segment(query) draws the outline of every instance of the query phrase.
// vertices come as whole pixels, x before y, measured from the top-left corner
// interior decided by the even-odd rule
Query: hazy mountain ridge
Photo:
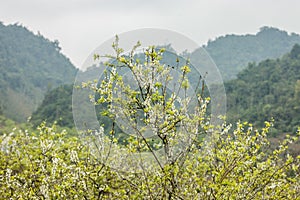
[[[269,27],[262,27],[259,32],[254,35],[249,34],[245,35],[235,35],[233,34],[219,37],[212,41],[210,41],[205,45],[203,47],[210,55],[218,67],[222,75],[224,80],[229,80],[235,78],[237,74],[245,68],[249,62],[259,62],[263,60],[273,58],[277,58],[290,51],[295,44],[300,42],[300,35],[293,33],[289,34],[285,31],[281,30],[277,28]]]
[[[60,49],[58,41],[52,42],[39,34],[36,35],[23,26],[17,25],[5,25],[0,22],[0,68],[1,72],[0,77],[0,101],[1,109],[4,115],[12,119],[19,121],[24,121],[37,107],[42,101],[47,90],[54,88],[60,85],[73,82],[76,74],[77,70],[72,64],[69,59],[60,53]]]

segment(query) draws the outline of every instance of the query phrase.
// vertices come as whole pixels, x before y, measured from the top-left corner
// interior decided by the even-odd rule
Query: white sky
[[[0,21],[6,24],[19,22],[35,33],[39,32],[51,40],[59,40],[62,51],[77,67],[81,66],[87,57],[92,51],[106,40],[111,38],[116,34],[141,28],[154,28],[167,29],[181,33],[195,41],[200,45],[205,44],[209,39],[213,39],[219,36],[232,33],[236,34],[255,33],[263,26],[273,26],[291,32],[300,33],[300,0],[164,0],[92,0],[0,0]]]

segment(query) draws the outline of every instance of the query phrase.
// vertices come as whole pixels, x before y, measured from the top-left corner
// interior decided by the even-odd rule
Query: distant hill
[[[300,45],[296,44],[290,52],[279,59],[268,59],[263,61],[258,64],[249,64],[246,69],[245,69],[237,75],[237,79],[225,83],[227,97],[228,109],[227,115],[230,122],[234,123],[238,120],[248,121],[254,124],[258,127],[262,127],[264,122],[273,118],[275,119],[275,129],[274,134],[279,133],[296,132],[298,126],[300,126]]]
[[[207,45],[203,46],[210,55],[215,62],[219,68],[224,80],[234,79],[239,72],[246,67],[249,62],[259,62],[266,59],[271,58],[277,58],[289,52],[292,47],[297,43],[300,43],[300,35],[293,33],[289,34],[285,31],[276,28],[270,27],[262,27],[258,33],[254,35],[249,34],[245,35],[228,35],[219,37],[216,39],[207,43]]]
[[[66,83],[73,83],[77,70],[68,59],[61,53],[58,41],[53,42],[43,37],[42,35],[33,33],[23,26],[17,25],[5,25],[0,22],[0,105],[0,109],[5,116],[17,121],[21,122],[26,120],[42,101],[45,93],[50,89]]]

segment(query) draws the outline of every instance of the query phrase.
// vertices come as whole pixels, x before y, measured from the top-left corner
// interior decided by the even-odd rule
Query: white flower
[[[12,170],[8,168],[7,167],[6,174],[6,180],[8,184],[10,181]]]
[[[73,150],[70,152],[70,158],[72,162],[78,162],[79,161],[77,152]]]

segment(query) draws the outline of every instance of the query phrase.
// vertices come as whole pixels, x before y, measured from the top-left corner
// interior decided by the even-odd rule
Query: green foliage
[[[42,103],[32,115],[31,119],[30,121],[35,125],[33,126],[37,126],[40,124],[44,121],[46,121],[49,123],[53,123],[56,121],[59,126],[72,128],[74,125],[73,117],[72,112],[72,97],[73,85],[63,85],[46,93],[46,94]]]
[[[1,72],[0,77],[0,95],[2,112],[5,116],[10,118],[19,122],[24,122],[42,101],[44,94],[52,87],[56,87],[62,84],[72,83],[77,70],[66,57],[61,54],[59,45],[57,41],[52,42],[45,38],[39,34],[35,35],[23,26],[15,25],[10,25],[6,26],[1,23],[0,26],[0,68]]]
[[[300,45],[298,44],[296,44],[293,48],[290,54],[290,57],[293,59],[299,58],[300,52]]]
[[[235,78],[237,74],[245,68],[249,62],[259,62],[266,59],[271,58],[276,58],[281,56],[289,51],[296,43],[300,43],[300,36],[294,33],[289,35],[287,32],[280,30],[276,28],[268,27],[262,27],[259,32],[254,35],[249,34],[245,35],[228,35],[219,37],[213,41],[209,41],[207,45],[203,47],[208,51],[208,52],[219,68],[224,80],[227,80]]]
[[[158,49],[152,46],[145,50],[144,54],[145,58],[144,63],[135,57],[135,51],[140,45],[138,42],[133,48],[129,55],[123,54],[123,49],[118,47],[118,37],[113,45],[116,54],[115,56],[109,55],[110,61],[105,64],[107,68],[104,72],[104,76],[97,85],[92,81],[82,84],[84,88],[89,88],[100,96],[95,99],[92,97],[96,105],[104,105],[107,109],[100,114],[107,117],[114,123],[110,131],[112,135],[116,132],[115,128],[117,124],[125,133],[137,138],[139,146],[135,149],[143,151],[149,151],[154,158],[156,163],[161,169],[164,163],[168,164],[177,160],[190,148],[190,143],[181,149],[182,152],[176,152],[176,148],[180,145],[179,141],[184,143],[188,140],[193,140],[200,134],[204,134],[197,130],[203,128],[205,112],[207,104],[207,100],[203,99],[201,95],[196,93],[190,89],[190,84],[187,76],[191,71],[188,61],[181,66],[174,67],[160,63],[163,57],[165,50],[164,48]],[[155,145],[162,146],[163,152],[159,155],[153,151]],[[158,143],[150,145],[148,138],[151,138]],[[191,131],[196,127],[196,132]],[[126,73],[126,77],[121,75]],[[127,73],[123,72],[127,69]],[[179,64],[179,58],[177,58]]]
[[[270,151],[267,136],[271,124],[267,122],[262,131],[255,130],[250,123],[239,123],[236,130],[231,130],[230,126],[224,124],[222,129],[214,128],[214,134],[209,141],[197,143],[185,157],[177,162],[164,165],[162,169],[157,171],[129,172],[114,170],[99,161],[99,151],[94,151],[89,144],[90,139],[98,143],[100,138],[96,135],[86,133],[85,136],[70,137],[66,131],[57,132],[56,126],[48,127],[43,124],[34,132],[14,130],[10,133],[0,136],[0,199],[7,199],[292,199],[299,199],[300,189],[299,169],[300,163],[300,156],[293,158],[288,153],[288,144],[293,143],[298,137],[287,137],[276,150]]]
[[[263,122],[272,118],[276,121],[274,129],[275,128],[277,133],[294,132],[296,131],[300,121],[300,112],[299,107],[300,103],[299,98],[300,62],[300,57],[296,56],[300,45],[295,45],[291,52],[280,59],[272,60],[268,59],[257,64],[249,64],[247,68],[238,74],[238,79],[230,81],[225,84],[227,96],[228,108],[227,118],[230,122],[234,122],[240,119],[246,120],[253,123],[259,127],[263,127]]]
[[[109,181],[111,172],[107,168],[100,173],[103,167],[89,152],[88,147],[79,142],[79,137],[66,137],[66,131],[56,132],[56,127],[46,127],[43,123],[39,128],[39,133],[29,133],[26,131],[13,132],[8,135],[4,135],[0,140],[1,144],[1,186],[0,199],[12,198],[17,199],[33,199],[37,198],[50,199],[77,199],[97,197],[101,192],[101,187],[103,187],[103,192],[106,192],[106,186],[110,188]]]
[[[2,115],[0,115],[0,135],[9,134],[12,130],[17,128],[23,130],[32,130],[32,128],[30,124],[24,123],[18,123]]]
[[[0,115],[0,135],[3,135],[5,133],[9,133],[15,126],[16,128],[16,123],[13,121],[9,119],[2,115]]]

